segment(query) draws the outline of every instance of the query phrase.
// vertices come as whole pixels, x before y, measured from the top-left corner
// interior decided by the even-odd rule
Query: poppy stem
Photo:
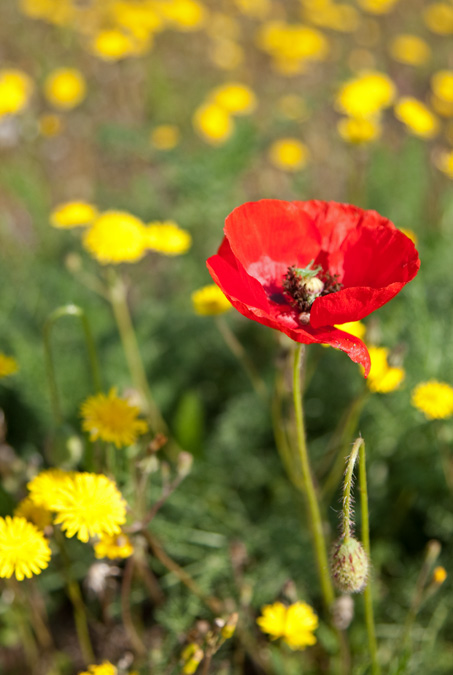
[[[309,459],[306,442],[302,398],[301,371],[305,346],[302,344],[298,344],[294,354],[293,379],[293,392],[297,439],[297,449],[302,477],[303,486],[307,502],[311,530],[315,551],[319,577],[325,606],[329,609],[334,600],[334,593],[332,583],[330,578],[327,551],[322,520]]]

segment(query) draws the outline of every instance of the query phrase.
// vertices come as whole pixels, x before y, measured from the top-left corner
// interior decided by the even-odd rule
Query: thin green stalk
[[[19,600],[19,595],[17,585],[18,583],[14,578],[9,581],[13,595],[12,611],[20,638],[24,651],[26,660],[31,673],[35,673],[35,668],[39,658],[39,649],[34,635],[29,623],[24,615],[24,608]]]
[[[283,378],[281,372],[277,370],[274,393],[272,400],[271,411],[272,420],[275,443],[281,460],[287,474],[293,484],[298,490],[303,491],[303,484],[299,466],[295,467],[290,445],[288,439],[282,414],[282,382]]]
[[[58,426],[62,424],[63,419],[57,383],[55,368],[55,363],[52,349],[51,338],[52,329],[56,321],[60,318],[66,316],[74,316],[80,319],[85,339],[90,365],[91,374],[95,391],[99,391],[102,389],[99,365],[97,357],[95,345],[88,320],[83,309],[73,304],[69,304],[58,308],[50,314],[45,322],[43,330],[43,334],[47,373],[51,396],[52,410],[55,422]]]
[[[124,352],[132,380],[142,400],[142,405],[145,413],[149,418],[153,431],[166,433],[167,429],[164,421],[151,394],[138,343],[127,301],[127,289],[123,280],[111,269],[109,273],[109,297],[120,336]]]
[[[313,539],[320,582],[325,605],[329,609],[334,599],[334,592],[330,577],[327,552],[322,520],[309,460],[306,444],[302,400],[301,367],[304,351],[304,345],[300,344],[296,348],[294,356],[293,379],[293,391],[297,439],[297,449],[304,489],[306,495],[310,526]]]

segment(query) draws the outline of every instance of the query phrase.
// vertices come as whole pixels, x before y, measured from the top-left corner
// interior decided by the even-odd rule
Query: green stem
[[[254,365],[248,357],[244,348],[228,325],[223,317],[218,316],[215,320],[220,333],[231,351],[236,357],[243,367],[249,378],[257,394],[265,401],[267,398],[267,389],[266,385],[256,370]]]
[[[53,326],[58,319],[65,316],[74,316],[80,319],[85,339],[90,365],[90,369],[93,381],[94,391],[99,391],[102,389],[99,365],[97,357],[95,345],[88,320],[83,309],[73,304],[69,304],[58,308],[50,314],[44,324],[43,333],[47,372],[51,396],[52,411],[56,424],[60,425],[63,420],[56,377],[55,366],[51,342],[51,334]]]
[[[301,367],[304,350],[304,345],[300,344],[296,348],[294,356],[293,379],[293,391],[297,438],[297,449],[305,495],[306,495],[310,526],[315,550],[318,570],[324,602],[328,609],[334,600],[334,593],[332,583],[330,578],[327,552],[322,520],[309,460],[306,443],[302,400]]]
[[[141,356],[127,301],[127,289],[123,280],[113,270],[109,269],[109,297],[119,332],[124,352],[131,377],[140,396],[143,409],[150,421],[152,427],[155,432],[167,432],[166,425],[152,396]]]
[[[361,537],[363,546],[369,561],[371,561],[369,526],[368,496],[367,489],[366,464],[365,444],[362,438],[358,438],[354,445],[360,447],[359,458],[359,470],[360,492],[361,514]],[[373,675],[380,675],[381,671],[378,658],[372,599],[372,586],[370,577],[364,591],[365,618],[368,636],[368,640],[372,664],[372,671]]]
[[[24,608],[19,598],[18,583],[13,577],[10,581],[11,590],[13,594],[12,612],[16,622],[17,628],[24,651],[26,660],[31,673],[35,672],[36,665],[39,659],[39,649],[29,623],[24,616]]]

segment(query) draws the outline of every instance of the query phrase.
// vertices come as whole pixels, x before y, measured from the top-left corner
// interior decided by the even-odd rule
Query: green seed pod
[[[335,584],[340,591],[347,593],[354,593],[363,591],[366,585],[367,581],[369,565],[368,559],[362,544],[354,538],[350,537],[337,540],[333,546],[331,556],[331,573]]]

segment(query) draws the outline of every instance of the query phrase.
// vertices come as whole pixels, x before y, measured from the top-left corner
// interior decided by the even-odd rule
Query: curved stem
[[[294,358],[293,377],[293,391],[297,438],[297,448],[301,471],[304,490],[306,495],[310,526],[315,549],[318,572],[325,606],[329,609],[334,599],[334,592],[330,577],[327,552],[322,520],[309,460],[306,444],[302,400],[301,373],[301,365],[305,346],[301,344],[296,347]]]

